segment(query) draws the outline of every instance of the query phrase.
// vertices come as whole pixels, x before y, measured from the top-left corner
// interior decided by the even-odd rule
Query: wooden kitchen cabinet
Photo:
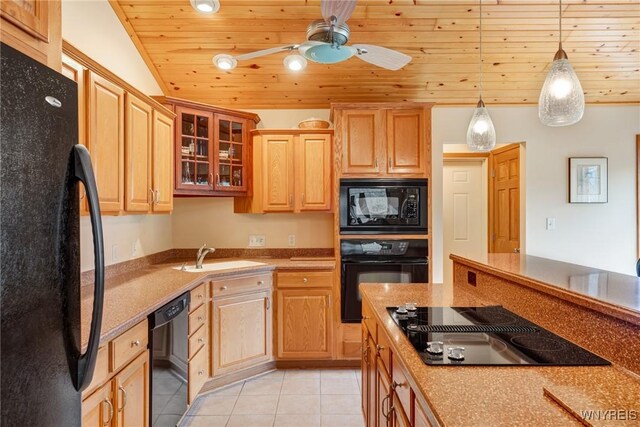
[[[114,392],[115,394],[114,405],[115,418],[117,427],[138,426],[147,426],[149,423],[149,376],[150,372],[148,351],[139,356],[117,375],[114,380]]]
[[[277,326],[276,331],[277,355],[278,359],[290,359],[294,360],[331,358],[333,353],[332,295],[334,280],[334,271],[300,271],[284,271],[276,273],[276,283],[277,291],[276,312]]]
[[[191,291],[191,302],[189,308],[188,324],[187,373],[188,392],[187,399],[188,404],[192,404],[206,381],[209,377],[209,365],[210,367],[209,352],[209,296],[207,283],[202,283]]]
[[[61,2],[46,0],[1,0],[0,5],[0,15],[1,19],[0,30],[0,40],[10,46],[57,71],[61,70],[62,37],[61,30]]]
[[[429,177],[431,149],[430,138],[430,104],[414,103],[390,104],[332,104],[333,121],[337,124],[336,131],[337,144],[340,148],[341,175],[347,177]]]
[[[250,191],[251,159],[251,148],[249,132],[259,121],[259,117],[252,113],[237,111],[171,97],[155,97],[155,99],[176,113],[175,122],[175,157],[174,172],[175,176],[174,195],[179,196],[245,196]]]
[[[302,212],[321,211],[327,212],[331,211],[332,183],[332,130],[272,130],[253,130],[253,194],[248,197],[234,199],[234,213]]]
[[[125,209],[129,212],[148,212],[151,206],[153,198],[153,190],[150,185],[151,175],[151,162],[153,110],[151,106],[131,94],[126,94],[125,111],[126,130],[125,135]]]
[[[255,365],[271,359],[272,349],[272,314],[271,291],[261,291],[237,296],[223,297],[213,300],[212,321],[212,349],[213,375],[215,376]]]
[[[277,357],[281,359],[314,359],[331,358],[332,350],[331,289],[286,289],[277,291],[277,338],[278,346]]]
[[[82,402],[82,427],[100,427],[111,426],[112,424],[115,413],[115,409],[112,402],[112,383],[109,382],[98,389]]]
[[[361,369],[361,396],[362,410],[365,417],[366,427],[375,427],[376,413],[376,397],[377,393],[376,386],[376,357],[374,341],[369,332],[364,322],[362,328],[362,346]]]
[[[174,165],[174,158],[173,154],[174,140],[174,122],[173,118],[156,110],[153,113],[153,125],[152,158],[151,167],[152,175],[151,179],[153,194],[152,212],[157,213],[167,213],[173,211]]]
[[[98,190],[101,213],[120,213],[124,208],[124,133],[125,91],[120,87],[116,85],[92,71],[87,71],[88,93],[87,113],[88,119],[88,136],[87,143],[90,153]]]

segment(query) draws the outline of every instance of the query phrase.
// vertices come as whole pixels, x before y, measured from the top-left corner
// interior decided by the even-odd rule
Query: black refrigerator
[[[104,289],[104,274],[102,228],[95,181],[88,152],[78,141],[78,108],[76,83],[2,43],[0,49],[0,146],[0,314],[1,320],[0,343],[0,426],[81,426],[81,390],[87,386],[92,378],[99,341]],[[95,260],[95,274],[93,314],[88,345],[84,350],[80,339],[80,309],[79,182],[85,186],[91,218]]]

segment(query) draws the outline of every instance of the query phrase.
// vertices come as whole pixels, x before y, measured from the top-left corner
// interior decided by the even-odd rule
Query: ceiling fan
[[[311,22],[307,29],[307,40],[300,44],[293,44],[261,50],[245,54],[234,56],[227,54],[218,54],[212,60],[219,69],[230,70],[237,66],[237,62],[282,52],[293,52],[284,59],[285,66],[294,71],[298,71],[306,67],[307,60],[323,64],[332,64],[341,62],[355,56],[364,61],[382,68],[395,71],[400,69],[410,62],[412,58],[406,54],[380,46],[364,44],[346,45],[349,39],[350,31],[346,21],[354,11],[357,0],[321,0],[321,8],[323,19]],[[295,49],[299,54],[292,54]]]

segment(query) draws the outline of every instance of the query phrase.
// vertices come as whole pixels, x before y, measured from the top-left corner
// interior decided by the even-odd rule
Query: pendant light
[[[479,21],[480,38],[479,43],[480,64],[479,83],[480,96],[467,130],[467,145],[470,150],[475,151],[489,151],[494,148],[496,141],[496,135],[494,126],[488,111],[482,99],[483,81],[483,73],[482,66],[483,62],[482,49],[482,0],[480,0]]]
[[[548,126],[567,126],[576,123],[582,119],[585,105],[584,94],[579,80],[568,60],[566,53],[562,47],[562,0],[559,0],[559,48],[555,55],[551,68],[548,73],[540,94],[538,106],[539,117],[542,123]]]

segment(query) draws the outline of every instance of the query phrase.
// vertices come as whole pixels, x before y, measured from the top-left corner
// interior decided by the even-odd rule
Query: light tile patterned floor
[[[360,427],[364,427],[364,422],[361,412],[360,371],[351,369],[320,369],[316,370],[277,370],[254,379],[233,385],[200,397],[189,410],[180,427]]]
[[[153,395],[152,393],[153,414],[152,423],[153,427],[168,427],[175,426],[187,409],[187,389],[186,384],[169,370],[170,369],[153,368]]]

